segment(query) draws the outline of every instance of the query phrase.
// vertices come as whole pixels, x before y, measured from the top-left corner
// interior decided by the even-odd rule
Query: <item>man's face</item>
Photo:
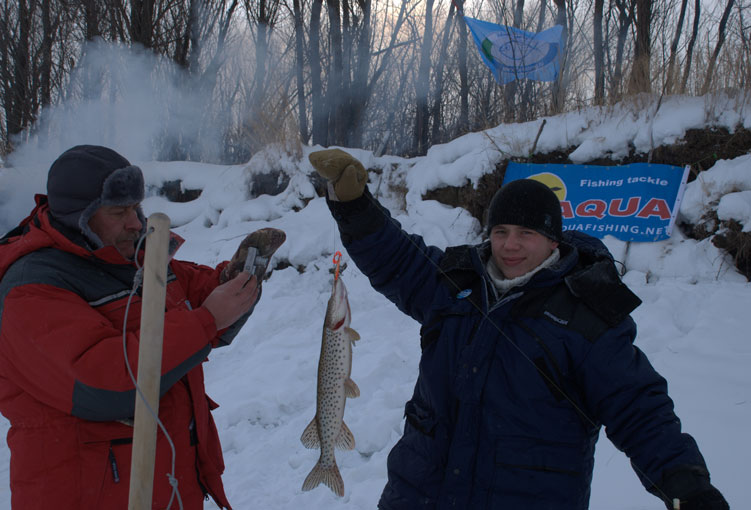
[[[524,275],[538,266],[549,257],[558,245],[558,243],[532,229],[516,225],[501,224],[493,227],[490,233],[491,248],[493,260],[506,278],[511,279]]]
[[[139,219],[137,212],[139,204],[124,206],[101,206],[94,214],[89,221],[89,226],[93,232],[99,236],[105,246],[114,246],[121,255],[127,259],[132,259],[135,254],[135,244],[138,239],[143,225]]]

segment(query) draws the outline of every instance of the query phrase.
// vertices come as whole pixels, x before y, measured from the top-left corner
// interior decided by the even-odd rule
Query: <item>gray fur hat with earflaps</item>
[[[144,181],[141,169],[113,150],[103,146],[87,145],[78,145],[67,150],[54,161],[49,170],[47,184],[47,193],[51,216],[67,227],[80,232],[97,248],[103,247],[102,241],[89,227],[88,222],[100,206],[127,206],[141,203],[144,197]],[[145,227],[145,219],[139,207],[138,212],[139,218]]]

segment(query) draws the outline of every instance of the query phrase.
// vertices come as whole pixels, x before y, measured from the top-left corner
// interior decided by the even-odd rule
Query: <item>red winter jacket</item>
[[[24,510],[126,509],[128,497],[133,430],[131,426],[136,394],[123,357],[123,321],[136,267],[111,247],[91,251],[75,243],[50,224],[45,196],[37,195],[37,208],[16,232],[0,241],[0,411],[11,423],[7,441],[11,451],[10,476],[13,509]],[[185,510],[202,510],[204,498],[210,494],[220,507],[229,508],[220,477],[224,468],[220,442],[210,411],[216,406],[205,393],[202,363],[213,346],[226,345],[245,321],[241,320],[219,337],[213,316],[199,305],[218,284],[218,274],[224,264],[215,269],[173,259],[169,264],[165,319],[159,416],[176,447],[175,475]],[[158,431],[152,508],[166,509],[173,490],[166,475],[171,472],[172,453],[162,431]],[[137,367],[141,300],[137,292],[127,313],[127,353],[132,367]],[[171,508],[179,508],[176,498]]]

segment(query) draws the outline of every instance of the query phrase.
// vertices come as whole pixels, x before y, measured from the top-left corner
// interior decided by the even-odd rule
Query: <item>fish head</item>
[[[334,279],[331,296],[328,302],[326,318],[326,326],[330,329],[337,330],[343,327],[348,327],[350,324],[351,313],[348,298],[347,290],[341,278]]]

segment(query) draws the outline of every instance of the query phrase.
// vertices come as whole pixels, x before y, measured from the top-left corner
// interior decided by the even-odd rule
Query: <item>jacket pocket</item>
[[[395,475],[413,487],[419,487],[421,492],[425,495],[431,494],[436,495],[442,481],[446,463],[448,440],[445,428],[438,421],[433,410],[420,401],[413,399],[405,407],[406,423],[404,429],[404,434],[390,453],[388,463],[390,476]]]
[[[86,442],[81,445],[81,461],[82,503],[84,508],[105,508],[107,502],[126,501],[128,496],[132,437],[104,441]]]
[[[459,300],[441,309],[436,309],[430,319],[423,324],[420,330],[420,336],[421,348],[423,352],[440,338],[445,328],[454,328],[452,337],[461,338],[467,346],[472,342],[479,320],[473,320],[470,325],[470,317],[474,314],[480,314],[468,301]],[[454,330],[456,328],[464,328],[464,331]]]
[[[530,438],[504,438],[497,442],[495,452],[495,465],[500,468],[536,471],[543,473],[555,473],[577,477],[583,475],[581,467],[584,455],[580,448],[573,444]]]
[[[537,502],[532,508],[585,508],[589,495],[589,485],[591,478],[591,461],[581,445],[523,437],[504,437],[497,441],[494,454],[495,469],[492,484],[492,498],[499,502],[522,501]]]
[[[434,437],[437,420],[432,409],[431,409],[414,399],[408,402],[405,406],[405,416],[408,423],[418,431],[427,436]]]

